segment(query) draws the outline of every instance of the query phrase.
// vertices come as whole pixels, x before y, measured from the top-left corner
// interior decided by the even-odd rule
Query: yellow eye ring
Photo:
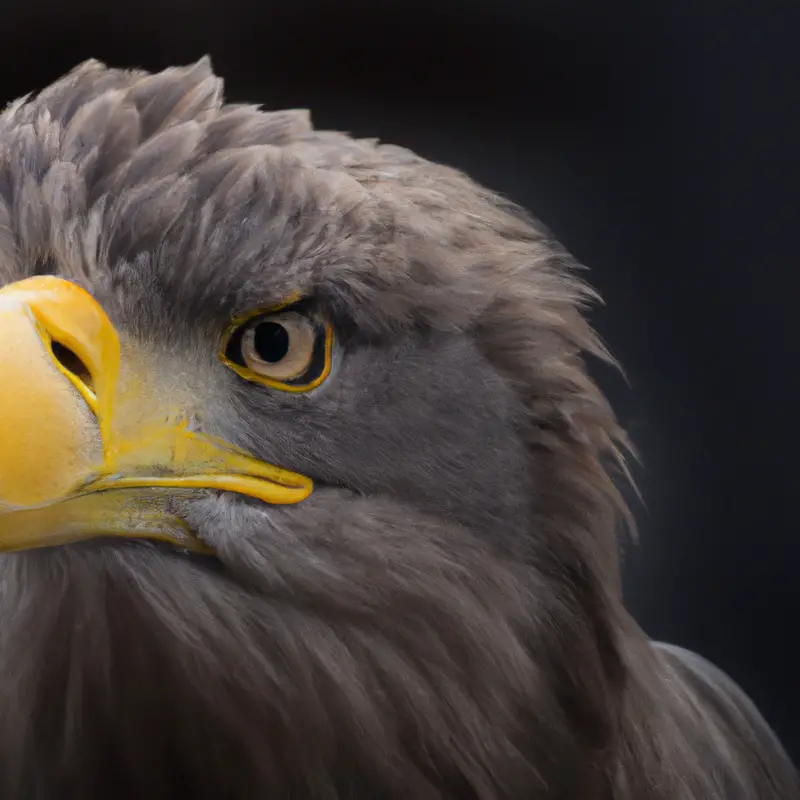
[[[333,345],[333,328],[326,320],[295,305],[288,307],[284,305],[271,311],[256,311],[236,321],[228,330],[222,341],[219,354],[223,363],[246,380],[283,391],[295,393],[308,392],[322,384],[330,373]]]

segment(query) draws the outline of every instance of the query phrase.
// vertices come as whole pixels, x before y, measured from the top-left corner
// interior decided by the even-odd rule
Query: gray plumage
[[[0,556],[0,794],[5,798],[295,798],[299,800],[790,800],[800,796],[796,771],[757,711],[726,677],[684,650],[653,646],[622,607],[616,534],[627,515],[614,476],[624,477],[625,436],[584,366],[585,353],[609,359],[581,313],[593,298],[571,261],[536,221],[453,169],[429,163],[405,149],[313,130],[307,113],[222,104],[221,83],[205,61],[152,75],[87,63],[36,96],[15,102],[0,116],[0,284],[51,271],[90,289],[123,336],[152,355],[152,369],[203,402],[202,426],[265,459],[314,478],[318,488],[299,506],[261,506],[224,494],[175,501],[176,510],[218,553],[216,565],[158,547],[91,544]],[[334,319],[338,343],[334,373],[309,395],[286,395],[247,383],[218,362],[217,344],[230,319],[249,308],[277,302],[294,291],[312,297]]]

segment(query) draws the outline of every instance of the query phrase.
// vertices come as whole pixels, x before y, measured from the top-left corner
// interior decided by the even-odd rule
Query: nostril
[[[79,356],[67,347],[53,340],[51,344],[53,354],[63,368],[73,375],[79,380],[89,389],[94,393],[94,385],[91,373]]]

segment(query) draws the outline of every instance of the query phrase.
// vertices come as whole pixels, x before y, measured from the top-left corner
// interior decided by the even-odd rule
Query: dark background
[[[584,264],[609,305],[595,314],[596,326],[627,369],[629,386],[609,371],[598,374],[640,449],[644,467],[636,473],[648,508],[636,507],[642,540],[625,561],[629,607],[651,635],[696,649],[725,668],[748,690],[800,761],[800,656],[796,655],[800,555],[794,505],[800,475],[796,455],[800,335],[796,295],[800,114],[798,110],[800,5],[796,0],[492,0],[396,0],[282,0],[17,2],[2,4],[3,46],[0,50],[0,102],[40,88],[86,57],[151,69],[195,60],[208,51],[227,82],[229,98],[279,107],[312,107],[317,125],[377,136],[455,165],[536,212]]]

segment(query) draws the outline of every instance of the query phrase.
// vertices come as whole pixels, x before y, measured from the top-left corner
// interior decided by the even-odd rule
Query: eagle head
[[[626,674],[618,642],[630,624],[620,605],[615,531],[624,509],[610,472],[625,438],[583,363],[583,353],[607,357],[581,313],[592,293],[577,279],[569,259],[537,222],[456,171],[394,146],[313,129],[306,113],[226,104],[207,59],[153,75],[86,63],[42,92],[12,103],[0,118],[0,786],[13,798],[241,797],[366,799],[605,797]]]

